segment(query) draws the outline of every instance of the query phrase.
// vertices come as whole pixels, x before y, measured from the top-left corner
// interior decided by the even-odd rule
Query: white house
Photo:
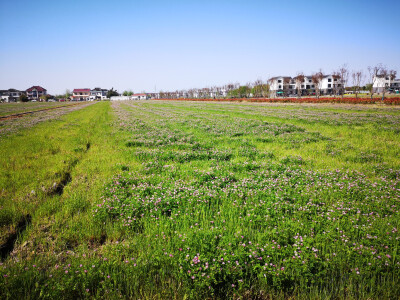
[[[315,86],[312,82],[311,76],[304,76],[304,81],[301,83],[297,82],[295,78],[293,78],[286,76],[277,76],[279,77],[274,77],[269,80],[271,94],[281,96],[297,95],[298,91],[299,84],[301,85],[300,88],[302,95],[311,93],[315,92]]]
[[[138,94],[134,94],[131,96],[131,100],[144,100],[148,99],[147,95],[145,93],[142,93]]]
[[[337,75],[327,75],[323,77],[323,78],[320,85],[321,93],[322,94],[328,95],[333,94],[337,94],[342,87],[340,80],[340,77]]]
[[[127,101],[131,100],[131,96],[111,96],[110,100],[113,101]]]
[[[385,90],[394,91],[399,91],[400,89],[400,79],[396,79],[393,75],[388,75],[384,76],[382,75],[378,75],[373,78],[373,89],[375,93],[382,93],[385,88]]]
[[[292,78],[287,76],[276,76],[278,77],[273,77],[269,79],[270,91],[275,95],[284,95],[289,94],[289,89],[290,91],[293,87]]]
[[[108,89],[102,89],[98,87],[96,87],[90,91],[90,99],[93,100],[103,100],[107,98]]]
[[[82,89],[74,89],[71,97],[72,101],[87,101],[91,100],[90,97],[90,89],[88,88],[84,88]]]
[[[47,90],[40,86],[32,86],[32,87],[26,90],[26,94],[29,99],[33,99],[37,100],[42,96],[47,94]]]
[[[314,95],[316,91],[316,83],[314,83],[311,76],[304,76],[304,81],[300,83],[296,79],[296,77],[292,78],[287,76],[277,76],[279,77],[274,77],[269,80],[270,90],[273,95],[289,96],[293,96],[298,94],[298,90],[300,89],[302,95]],[[320,95],[328,95],[338,93],[342,85],[340,79],[337,75],[325,75],[322,79],[319,84],[320,90]]]
[[[5,102],[16,102],[21,95],[25,92],[14,89],[9,89],[7,90],[1,90],[0,93],[1,100]]]

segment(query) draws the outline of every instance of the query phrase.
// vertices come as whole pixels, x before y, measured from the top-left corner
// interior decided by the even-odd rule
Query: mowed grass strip
[[[63,106],[76,105],[76,103],[56,102],[35,102],[21,103],[17,102],[19,103],[0,103],[0,117],[16,114],[31,111],[35,111],[43,109],[61,107]]]
[[[95,104],[73,112],[59,119],[47,121],[29,129],[23,130],[14,135],[1,139],[0,155],[1,159],[0,172],[0,210],[1,242],[5,244],[10,234],[14,234],[19,223],[28,218],[32,218],[31,223],[27,231],[38,224],[42,226],[48,226],[44,220],[49,219],[54,223],[56,215],[60,215],[63,223],[69,219],[65,215],[70,217],[77,212],[84,211],[93,199],[98,199],[105,181],[116,172],[117,165],[123,158],[119,150],[115,145],[118,141],[115,133],[113,133],[111,124],[113,120],[109,102]],[[25,239],[30,239],[28,234]]]

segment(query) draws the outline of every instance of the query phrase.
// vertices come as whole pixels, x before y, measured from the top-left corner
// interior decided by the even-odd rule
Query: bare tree
[[[382,68],[382,66],[383,65],[379,64],[374,67],[368,66],[368,75],[369,73],[368,82],[369,86],[368,88],[370,92],[370,94],[371,100],[372,100],[374,92],[374,88],[373,87],[375,83],[378,79],[379,74]]]
[[[397,73],[398,72],[394,70],[391,70],[388,72],[389,74],[388,73],[389,77],[389,88],[391,88],[391,81],[394,81],[396,77]]]
[[[353,87],[356,97],[356,99],[358,99],[358,95],[360,91],[360,88],[361,82],[363,78],[363,72],[361,71],[353,71],[352,74]]]
[[[333,80],[333,89],[335,97],[339,92],[340,94],[340,89],[341,83],[340,85],[341,79],[340,81],[341,76],[340,78],[340,73],[338,72],[333,72],[332,76]]]
[[[297,90],[297,94],[298,98],[300,98],[302,93],[302,84],[304,84],[305,76],[301,71],[300,74],[299,72],[295,78],[294,77],[296,84]]]
[[[385,82],[388,75],[388,71],[386,67],[382,67],[380,71],[379,77],[382,78],[383,85],[382,94],[382,102],[384,101],[386,88],[387,84],[386,82]]]
[[[289,77],[283,77],[283,86],[282,84],[284,96],[287,96],[289,89],[291,78]]]
[[[262,97],[269,97],[270,91],[270,86],[268,82],[264,82],[262,85]]]
[[[255,97],[254,96],[252,93],[253,86],[254,87],[252,82],[247,82],[245,86],[246,87],[245,92],[245,97],[248,98],[253,97],[251,96]]]
[[[345,63],[342,67],[341,66],[338,72],[337,72],[340,78],[340,83],[342,98],[343,100],[344,95],[348,80],[349,76],[349,72]]]
[[[314,84],[316,90],[317,98],[319,98],[320,94],[321,87],[322,83],[322,78],[323,80],[324,75],[321,70],[320,71],[312,75],[312,81]]]
[[[395,79],[397,72],[394,70],[389,70],[385,67],[382,67],[380,73],[379,77],[383,78],[384,86],[383,85],[382,97],[382,101],[384,101],[385,97],[385,93],[387,88],[390,88],[391,84],[391,81]],[[384,82],[387,80],[389,80],[389,82]]]
[[[263,83],[262,79],[258,79],[253,83],[254,89],[253,87],[254,93],[253,97],[262,97],[263,89],[262,91],[263,87]]]
[[[274,78],[270,78],[267,80],[268,90],[269,94],[268,97],[271,97],[271,86],[273,86],[275,82],[276,79]],[[276,93],[275,93],[272,94],[274,99],[276,97]]]

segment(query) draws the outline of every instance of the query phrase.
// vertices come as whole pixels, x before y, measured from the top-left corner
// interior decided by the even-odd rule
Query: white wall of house
[[[391,79],[390,76],[384,77],[379,76],[375,76],[373,79],[373,88],[374,92],[381,93],[385,89],[391,88],[395,90],[399,90],[400,88],[400,79]]]
[[[131,96],[113,96],[109,99],[112,101],[127,101],[131,100]]]

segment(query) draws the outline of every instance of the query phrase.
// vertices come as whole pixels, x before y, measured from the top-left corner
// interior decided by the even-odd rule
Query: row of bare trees
[[[263,98],[271,96],[271,87],[273,79],[269,79],[265,81],[261,79],[258,79],[253,82],[249,82],[243,86],[239,83],[230,83],[220,86],[216,86],[201,88],[194,88],[185,90],[167,91],[160,91],[158,95],[161,98],[175,99],[184,98],[212,98],[216,99],[221,98],[244,98],[248,97]],[[351,78],[352,89],[357,99],[363,84],[366,80],[366,86],[372,99],[375,92],[373,86],[379,78],[385,78],[389,77],[395,80],[396,71],[388,69],[381,64],[367,68],[368,72],[368,77],[362,70],[350,71],[346,64],[344,64],[331,74],[334,81],[331,86],[331,93],[335,95],[339,95],[343,98],[345,92]],[[325,74],[320,70],[311,75],[311,78],[304,75],[303,72],[299,72],[294,78],[284,77],[282,84],[284,96],[294,91],[289,89],[289,84],[295,84],[297,97],[301,97],[303,93],[305,85],[305,81],[311,80],[316,97],[320,97],[322,84]],[[383,88],[383,99],[385,96],[385,88]]]
[[[358,95],[360,92],[362,87],[362,83],[366,80],[365,88],[369,91],[371,99],[372,99],[375,92],[374,87],[378,80],[383,79],[390,78],[390,80],[394,80],[396,76],[397,72],[394,70],[390,70],[386,67],[381,64],[374,66],[368,66],[367,71],[369,72],[366,74],[361,70],[357,70],[350,72],[345,64],[334,74],[338,76],[343,83],[343,87],[346,88],[350,76],[352,80],[352,89],[358,99]],[[385,98],[385,94],[387,87],[383,86],[381,89],[382,93],[382,100]]]
[[[174,99],[185,98],[202,98],[206,99],[211,98],[219,99],[217,98],[235,97],[239,98],[252,97],[268,97],[270,92],[268,81],[263,81],[262,79],[258,79],[253,82],[249,82],[245,85],[241,85],[238,82],[234,83],[230,83],[220,86],[216,86],[201,88],[194,88],[185,90],[167,91],[159,91],[159,97],[162,98]]]

